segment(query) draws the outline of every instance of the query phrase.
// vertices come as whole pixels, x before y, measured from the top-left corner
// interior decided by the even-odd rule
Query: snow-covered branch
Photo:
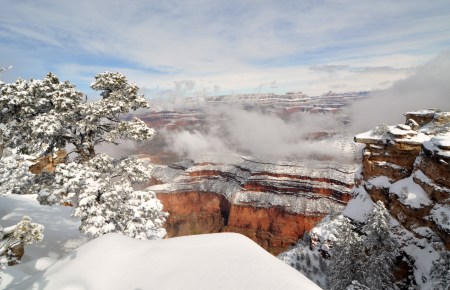
[[[152,191],[134,191],[134,183],[142,182],[149,178],[148,169],[135,158],[115,160],[103,154],[97,154],[96,146],[103,143],[117,144],[122,140],[144,141],[149,139],[156,133],[137,117],[128,122],[124,117],[132,110],[148,107],[148,103],[135,84],[130,84],[124,75],[118,73],[106,72],[97,75],[91,87],[99,91],[102,99],[91,102],[69,82],[62,82],[51,72],[42,80],[33,80],[27,81],[20,79],[11,84],[0,84],[0,125],[4,128],[3,143],[9,154],[0,160],[0,193],[38,193],[38,200],[44,204],[60,204],[73,206],[75,215],[81,218],[81,230],[93,238],[109,232],[120,232],[132,237],[143,239],[164,237],[165,233],[163,226],[166,215],[162,210],[162,206]],[[66,149],[68,145],[73,145],[70,149],[77,156],[69,160]]]

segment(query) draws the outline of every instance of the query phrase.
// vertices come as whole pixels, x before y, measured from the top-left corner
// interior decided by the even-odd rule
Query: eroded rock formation
[[[382,130],[377,129],[366,133],[355,136],[355,141],[366,145],[363,155],[363,164],[360,180],[356,183],[361,183],[374,202],[382,200],[393,216],[407,229],[413,233],[419,238],[431,238],[430,232],[440,237],[448,250],[450,247],[450,113],[433,110],[406,113],[406,125],[389,126]],[[427,227],[430,231],[426,231]]]
[[[66,162],[67,155],[68,155],[66,151],[64,150],[58,150],[52,155],[46,155],[41,157],[34,160],[34,164],[29,167],[29,171],[34,174],[39,174],[43,172],[54,172],[56,167],[58,164]]]
[[[450,251],[450,113],[432,110],[405,113],[406,123],[393,126],[380,125],[371,131],[355,136],[355,141],[364,144],[362,164],[356,174],[355,185],[352,191],[352,197],[341,215],[329,215],[311,230],[310,239],[299,241],[297,245],[278,257],[297,269],[321,286],[326,288],[326,261],[332,258],[330,249],[336,240],[340,239],[339,227],[345,217],[350,219],[360,237],[370,235],[364,228],[376,202],[381,200],[390,213],[389,222],[390,234],[398,241],[399,249],[393,275],[396,289],[447,289],[440,286],[436,287],[437,283],[448,285],[448,270]],[[436,265],[446,265],[442,272],[435,269]]]
[[[278,254],[294,244],[329,212],[341,210],[350,198],[349,192],[353,184],[354,166],[350,165],[323,163],[309,164],[277,163],[263,162],[247,158],[236,158],[226,161],[203,160],[197,163],[182,163],[166,167],[160,166],[155,168],[154,176],[163,183],[149,187],[158,194],[157,195],[170,215],[165,226],[169,237],[214,232],[236,232],[244,234],[272,253]]]

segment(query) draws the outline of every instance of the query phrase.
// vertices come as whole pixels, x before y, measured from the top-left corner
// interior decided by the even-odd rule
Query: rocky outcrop
[[[39,174],[43,172],[54,172],[56,167],[58,164],[66,162],[67,155],[68,155],[66,151],[64,150],[58,150],[52,155],[46,155],[41,157],[34,160],[34,164],[29,167],[29,171],[34,174]]]
[[[169,237],[214,232],[236,232],[244,234],[272,253],[277,254],[293,245],[318,222],[331,211],[340,211],[350,198],[350,190],[353,184],[354,166],[320,162],[314,166],[308,164],[281,162],[262,162],[254,159],[238,157],[226,161],[207,159],[194,163],[188,162],[167,166],[156,166],[152,175],[162,183],[149,187],[155,192],[169,214],[166,227]]]
[[[276,255],[284,251],[288,248],[296,243],[303,235],[311,230],[324,216],[323,214],[311,215],[306,215],[290,212],[282,207],[271,207],[267,208],[244,205],[232,205],[231,208],[227,226],[223,228],[223,231],[240,233],[245,235],[255,241],[261,246]]]
[[[329,215],[312,229],[308,238],[300,241],[296,246],[278,256],[292,266],[326,289],[327,274],[326,265],[332,254],[330,250],[335,242],[341,238],[339,229],[344,218],[349,218],[353,224],[358,235],[362,237],[370,234],[365,227],[367,220],[377,201],[382,201],[389,212],[390,235],[396,239],[399,249],[393,273],[396,289],[447,289],[434,286],[437,280],[448,286],[448,279],[445,273],[448,269],[450,250],[450,113],[431,110],[405,113],[406,123],[394,126],[381,125],[371,131],[355,136],[355,141],[364,144],[362,164],[356,174],[355,185],[352,191],[352,197],[341,215]],[[437,264],[447,265],[441,273],[432,267]]]
[[[392,217],[391,228],[392,234],[399,242],[403,262],[408,262],[403,265],[403,271],[396,271],[395,277],[402,289],[408,289],[413,284],[425,289],[432,289],[429,280],[434,279],[430,271],[434,262],[445,259],[450,248],[450,113],[432,110],[405,113],[406,123],[394,126],[379,126],[371,131],[355,136],[355,141],[365,145],[361,171],[355,181],[357,185],[353,191],[354,197],[343,213],[357,223],[364,223],[368,213],[373,206],[373,202],[382,201]]]
[[[420,238],[424,238],[428,232],[419,229],[428,228],[442,240],[447,249],[450,249],[450,113],[433,110],[406,113],[406,125],[379,127],[372,131],[355,136],[355,141],[366,145],[363,155],[360,183],[374,201],[382,200],[393,216],[408,230]]]
[[[221,204],[224,198],[216,193],[204,192],[200,194],[197,192],[178,192],[171,194],[157,193],[157,196],[164,206],[164,211],[169,212],[169,217],[167,218],[166,225],[167,236],[172,237],[208,233],[214,233],[219,232],[224,228],[227,214],[229,210],[221,211]]]

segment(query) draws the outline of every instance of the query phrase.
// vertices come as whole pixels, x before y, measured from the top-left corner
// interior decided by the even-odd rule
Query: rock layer
[[[156,166],[153,175],[160,183],[149,188],[155,192],[169,214],[166,227],[169,237],[216,232],[236,232],[244,234],[275,255],[293,245],[318,222],[331,211],[340,211],[350,198],[350,190],[353,184],[354,166],[322,163],[313,167],[309,165],[278,162],[263,162],[247,158],[235,158],[226,162],[210,160],[165,166]]]
[[[352,191],[352,197],[341,215],[329,215],[311,230],[310,238],[299,242],[296,246],[281,254],[279,258],[297,269],[322,286],[326,285],[327,270],[325,261],[331,258],[334,253],[330,250],[335,242],[340,239],[340,229],[343,219],[350,219],[360,237],[369,236],[371,230],[365,227],[377,201],[382,201],[389,212],[388,220],[391,235],[398,243],[398,250],[393,276],[396,289],[445,289],[434,284],[440,280],[444,286],[449,284],[445,274],[448,267],[441,272],[434,267],[438,264],[447,265],[450,250],[450,114],[432,110],[406,113],[406,123],[393,126],[380,125],[371,131],[355,136],[355,141],[364,144],[362,165],[356,174],[355,185]]]
[[[220,209],[222,197],[215,193],[210,193],[204,192],[200,194],[197,192],[182,192],[170,194],[158,193],[157,196],[164,206],[164,211],[169,212],[169,216],[166,222],[167,237],[172,237],[208,233],[220,232],[223,228],[225,224],[225,217],[228,213],[226,212],[223,214]]]
[[[406,123],[414,125],[401,125],[385,127],[383,131],[378,129],[355,136],[355,141],[366,145],[363,156],[362,176],[359,183],[363,183],[364,188],[374,201],[382,200],[393,216],[407,229],[420,238],[424,237],[422,231],[417,231],[418,228],[428,228],[442,240],[447,249],[450,249],[450,117],[450,113],[432,110],[405,113]],[[380,182],[382,177],[386,178],[384,182]]]
[[[240,205],[232,205],[227,226],[223,230],[225,231],[234,232],[243,234],[257,242],[264,248],[275,254],[279,254],[297,242],[299,238],[303,236],[305,232],[309,232],[323,217],[323,214],[315,216],[305,215],[288,212],[283,207],[278,207],[264,208]]]

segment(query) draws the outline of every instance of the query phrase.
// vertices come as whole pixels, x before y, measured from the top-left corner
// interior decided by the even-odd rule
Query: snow
[[[76,289],[106,289],[110,290],[119,289],[320,289],[317,285],[291,267],[265,251],[252,241],[242,235],[229,233],[183,237],[163,240],[139,240],[116,234],[107,234],[88,243],[85,236],[78,231],[80,221],[70,216],[71,208],[56,206],[40,206],[33,196],[7,195],[0,197],[0,209],[1,225],[5,227],[16,223],[25,215],[44,225],[44,239],[39,243],[27,246],[21,264],[9,267],[4,271],[2,289]]]
[[[407,137],[416,135],[417,133],[416,131],[412,130],[409,128],[409,130],[405,130],[405,127],[409,127],[409,126],[403,125],[398,125],[396,126],[390,126],[389,129],[389,133],[397,137]]]
[[[422,187],[414,182],[413,177],[414,176],[410,176],[410,177],[400,180],[392,184],[390,188],[390,192],[396,194],[399,198],[400,202],[413,208],[421,208],[432,203],[432,202]]]
[[[445,134],[441,135],[431,138],[429,142],[424,142],[423,145],[427,150],[438,156],[447,160],[450,159],[450,133]]]
[[[324,242],[331,241],[335,241],[337,237],[337,230],[336,230],[340,224],[342,224],[343,215],[340,215],[333,219],[329,216],[325,217],[322,221],[313,228],[310,233],[311,236],[315,236]]]
[[[263,250],[249,239],[239,234],[224,233],[216,234],[182,237],[155,241],[139,241],[117,234],[107,234],[84,245],[50,267],[46,271],[21,285],[17,289],[87,289],[223,289],[321,289],[311,281],[298,272]]]
[[[232,204],[249,205],[256,207],[271,208],[276,207],[280,207],[291,213],[302,214],[309,216],[328,214],[332,210],[338,212],[342,211],[344,205],[339,203],[340,201],[327,197],[312,193],[299,195],[292,195],[279,193],[275,194],[271,192],[243,191],[238,191],[233,194],[232,199]]]
[[[372,130],[366,132],[355,135],[354,138],[355,142],[359,143],[374,144],[385,144],[386,142],[386,137],[388,136],[377,134]]]
[[[404,113],[405,117],[407,115],[418,115],[416,116],[425,115],[430,115],[436,113],[436,109],[424,109],[426,110],[422,110],[412,111]]]
[[[437,225],[444,229],[449,233],[450,233],[450,205],[442,205],[436,204],[430,212],[430,217],[431,217],[433,221],[435,221]]]
[[[438,155],[440,157],[446,158],[446,159],[450,158],[450,150],[447,149],[450,143],[449,139],[439,138],[441,139],[436,139],[428,141],[423,143],[423,145],[426,149],[434,154]],[[441,148],[446,148],[444,149]]]
[[[349,201],[346,207],[343,211],[343,215],[348,217],[356,221],[361,222],[365,222],[368,214],[372,211],[374,205],[372,200],[366,191],[362,186],[358,186],[360,187],[355,187],[352,191],[353,198]]]
[[[5,227],[19,222],[25,215],[31,217],[32,221],[39,223],[44,225],[44,238],[42,242],[27,246],[22,262],[26,262],[33,261],[39,258],[45,258],[56,259],[60,258],[87,241],[87,238],[79,232],[78,228],[80,224],[79,219],[71,217],[72,208],[59,206],[41,206],[36,200],[36,195],[7,195],[5,196],[0,196],[0,218],[1,225]]]
[[[413,138],[412,138],[415,142],[420,143],[422,143],[429,140],[430,138],[430,136],[422,132],[420,132]]]
[[[380,188],[389,188],[391,185],[389,178],[386,176],[382,175],[380,176],[379,176],[369,179],[367,182],[369,186],[371,185]],[[385,163],[388,164],[392,164],[390,163]],[[394,165],[393,163],[392,165]]]
[[[414,240],[401,248],[408,255],[413,258],[414,264],[414,272],[415,280],[420,284],[420,289],[427,290],[434,290],[431,284],[426,282],[428,282],[426,277],[429,277],[433,262],[437,260],[439,256],[431,245],[424,239],[414,239],[411,233],[404,232],[403,236],[403,240],[409,239]]]
[[[403,130],[409,131],[410,129],[411,131],[411,127],[409,125],[403,124],[398,124],[397,127]]]
[[[445,135],[438,136],[431,138],[431,141],[437,146],[443,149],[447,149],[450,148],[450,134]]]
[[[71,217],[72,208],[57,206],[41,206],[36,200],[36,195],[8,195],[4,196],[0,196],[0,223],[3,227],[15,224],[21,220],[24,215],[30,216],[33,222],[37,222],[44,225],[44,237],[42,241],[38,243],[26,246],[25,254],[22,258],[22,263],[16,266],[6,268],[4,276],[4,280],[0,287],[10,288],[8,284],[14,284],[30,276],[38,273],[46,268],[57,260],[87,241],[87,237],[80,233],[78,228],[80,224],[80,220]]]
[[[375,145],[381,145],[385,144],[389,141],[392,141],[396,143],[400,143],[414,145],[419,145],[431,139],[429,135],[425,134],[427,129],[423,129],[423,128],[418,131],[410,130],[404,130],[410,128],[409,126],[400,124],[395,126],[387,126],[387,133],[383,134],[380,134],[373,130],[355,135],[354,139],[355,142],[368,144],[372,146]]]
[[[303,274],[311,280],[321,287],[325,287],[326,283],[326,277],[324,273],[327,267],[327,260],[322,257],[318,247],[311,249],[309,245],[308,240],[300,240],[298,244],[289,250],[279,255],[278,258],[298,271]]]
[[[420,170],[416,170],[413,174],[413,178],[415,178],[428,185],[434,187],[437,191],[444,192],[448,193],[450,197],[450,189],[447,188],[443,186],[441,186],[436,183],[427,176]]]
[[[429,239],[435,235],[435,233],[428,227],[419,227],[414,229],[413,230],[413,231],[421,236],[426,238]]]

